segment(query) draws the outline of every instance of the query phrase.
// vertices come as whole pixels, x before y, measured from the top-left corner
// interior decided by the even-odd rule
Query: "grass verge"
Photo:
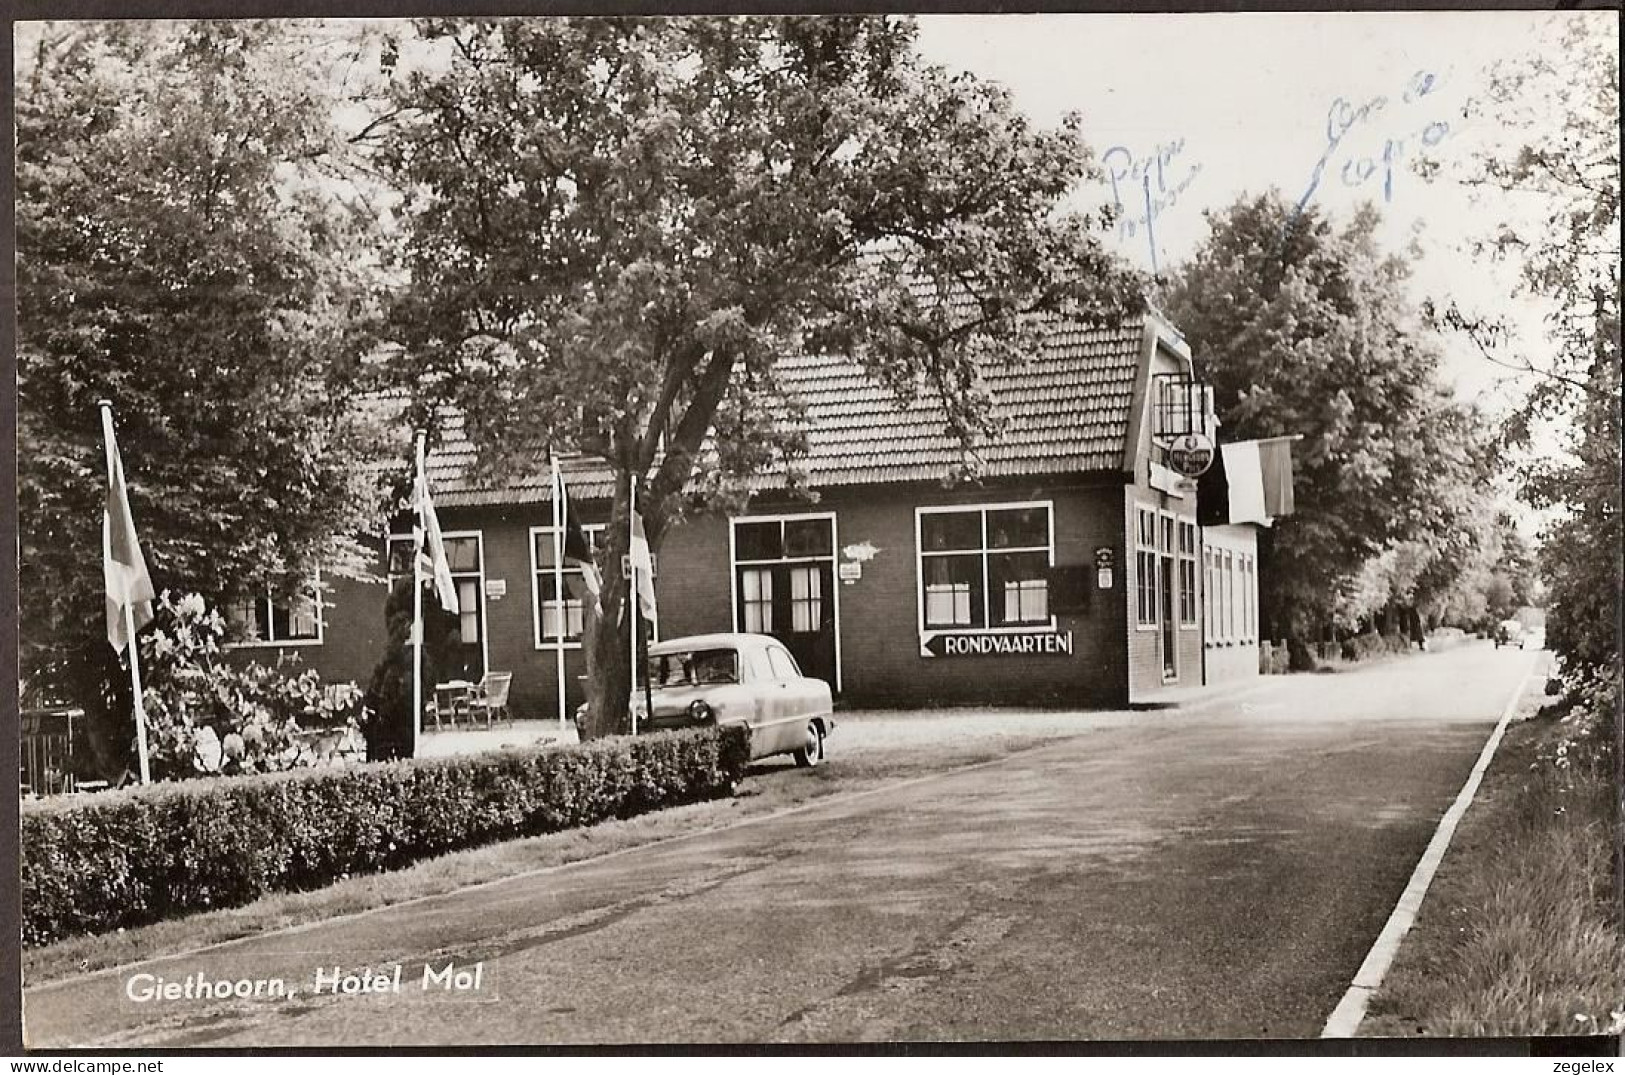
[[[787,761],[769,760],[751,767],[735,798],[703,802],[581,828],[443,855],[394,872],[351,876],[318,891],[274,894],[238,908],[200,914],[112,933],[74,938],[23,951],[23,976],[28,987],[152,957],[448,892],[471,885],[723,826],[829,796],[881,787],[894,782],[991,760],[1116,723],[1078,714],[1035,714],[1029,717],[964,713],[929,722],[842,718],[830,743],[830,760],[820,767],[800,771]]]
[[[1524,1036],[1625,1033],[1625,933],[1613,901],[1611,844],[1615,821],[1612,767],[1558,749],[1570,738],[1568,723],[1538,712],[1544,699],[1535,691],[1524,699],[1440,868],[1420,912],[1359,1031],[1361,1036]]]

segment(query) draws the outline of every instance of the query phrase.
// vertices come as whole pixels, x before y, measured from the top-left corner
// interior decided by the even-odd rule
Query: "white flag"
[[[657,620],[653,574],[653,562],[640,515],[634,511],[632,515],[630,556],[631,568],[635,575],[640,606],[643,615],[652,623]]]

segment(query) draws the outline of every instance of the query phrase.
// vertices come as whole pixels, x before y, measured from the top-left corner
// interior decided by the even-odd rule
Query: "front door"
[[[834,692],[837,686],[837,663],[833,518],[826,516],[797,516],[763,520],[741,519],[734,522],[735,629],[769,635],[779,639],[794,656],[803,674],[826,681]]]
[[[1173,554],[1174,530],[1174,518],[1167,516],[1159,516],[1158,568],[1160,633],[1164,682],[1169,682],[1178,680],[1177,643],[1177,598],[1175,584],[1175,562]]]

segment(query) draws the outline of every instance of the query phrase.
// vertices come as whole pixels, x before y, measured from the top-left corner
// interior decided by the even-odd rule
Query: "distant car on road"
[[[750,728],[752,759],[790,754],[798,766],[813,767],[825,758],[825,741],[835,726],[830,685],[819,679],[804,676],[791,653],[779,640],[763,634],[727,633],[676,638],[653,644],[648,652],[652,717],[644,712],[643,698],[635,699],[640,731],[655,731],[711,724],[744,723]]]
[[[1503,645],[1522,644],[1524,640],[1524,632],[1521,624],[1516,620],[1509,619],[1499,622],[1494,631],[1495,644],[1497,648]]]

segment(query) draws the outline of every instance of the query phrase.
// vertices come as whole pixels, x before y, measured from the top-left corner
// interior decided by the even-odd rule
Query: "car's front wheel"
[[[817,722],[810,722],[806,725],[804,744],[793,753],[794,761],[798,767],[815,767],[823,758],[824,749],[822,732]]]

